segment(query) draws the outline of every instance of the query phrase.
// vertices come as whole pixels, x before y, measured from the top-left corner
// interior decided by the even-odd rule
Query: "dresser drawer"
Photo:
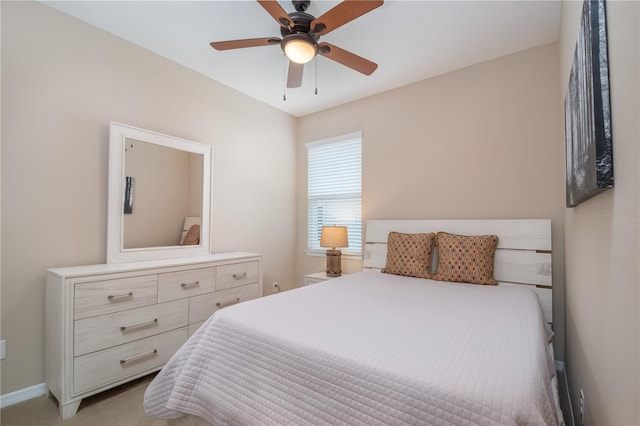
[[[188,337],[191,337],[205,322],[206,321],[201,321],[191,324],[189,324],[188,329]]]
[[[188,322],[188,299],[174,301],[135,309],[76,321],[74,325],[74,356],[78,356],[143,338],[186,326]]]
[[[216,280],[216,290],[221,290],[258,282],[258,261],[252,261],[250,262],[246,262],[221,266],[217,267]]]
[[[166,363],[187,339],[187,326],[179,329],[89,354],[74,358],[73,389],[76,394],[106,384],[149,370],[159,367]]]
[[[214,267],[208,268],[194,269],[183,271],[159,274],[158,295],[158,302],[162,302],[184,298],[206,293],[213,292],[215,287],[216,272]]]
[[[252,284],[244,286],[220,291],[195,297],[189,300],[189,322],[190,324],[207,320],[214,312],[221,308],[249,300],[259,297],[259,293],[258,284]]]
[[[76,320],[130,309],[150,305],[157,303],[157,274],[140,276],[75,284],[74,289],[74,316]]]

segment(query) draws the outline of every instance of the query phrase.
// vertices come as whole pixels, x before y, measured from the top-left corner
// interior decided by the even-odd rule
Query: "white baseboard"
[[[0,408],[4,408],[36,397],[42,396],[47,394],[47,387],[45,383],[40,384],[36,385],[3,395],[0,395]]]

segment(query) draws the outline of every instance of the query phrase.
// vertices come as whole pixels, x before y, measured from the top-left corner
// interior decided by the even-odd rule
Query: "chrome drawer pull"
[[[235,279],[242,279],[247,277],[247,273],[245,272],[244,272],[240,274],[234,274],[231,276]]]
[[[131,297],[133,296],[133,292],[130,291],[130,292],[124,294],[108,295],[107,297],[109,301],[117,301],[124,298]]]
[[[181,287],[184,289],[186,289],[198,286],[200,285],[199,281],[194,281],[196,282],[186,283],[181,283]]]
[[[144,353],[140,354],[124,359],[120,359],[120,364],[123,365],[127,363],[136,361],[156,354],[159,351],[156,349],[152,349],[154,350]]]
[[[239,297],[235,299],[227,302],[218,302],[216,303],[216,307],[220,308],[236,304],[240,302],[240,298]]]
[[[144,326],[153,324],[158,323],[158,319],[154,317],[154,319],[137,323],[129,325],[121,326],[120,328],[123,332],[130,328],[142,327]]]

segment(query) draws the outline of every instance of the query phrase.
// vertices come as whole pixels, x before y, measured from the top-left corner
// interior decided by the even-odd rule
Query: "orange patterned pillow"
[[[436,238],[438,253],[438,260],[436,272],[433,279],[442,281],[459,282],[478,284],[499,284],[493,277],[495,252],[498,242],[498,237],[494,235],[487,235],[467,236],[438,232]]]
[[[413,234],[406,234],[394,232],[390,232],[388,236],[387,257],[386,267],[381,271],[385,273],[415,277],[424,278],[431,278],[431,267],[432,247],[435,236],[433,233]]]
[[[189,229],[184,238],[182,242],[182,245],[199,245],[200,243],[200,226],[196,224],[193,224]]]

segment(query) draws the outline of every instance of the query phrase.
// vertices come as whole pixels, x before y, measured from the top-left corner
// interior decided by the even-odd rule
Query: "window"
[[[306,146],[308,150],[308,248],[309,252],[324,253],[325,249],[320,247],[320,241],[322,226],[327,225],[347,226],[348,232],[349,248],[342,248],[343,254],[362,256],[361,177],[361,132],[327,140],[308,143]]]

